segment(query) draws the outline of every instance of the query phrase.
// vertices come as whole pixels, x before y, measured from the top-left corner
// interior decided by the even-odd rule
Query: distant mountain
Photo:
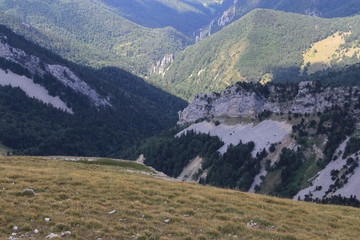
[[[110,6],[112,11],[129,20],[143,26],[153,28],[162,28],[170,26],[189,36],[194,37],[197,32],[206,25],[221,12],[229,8],[232,1],[206,0],[155,0],[151,1],[145,0],[138,0],[134,1],[124,0],[100,0],[104,3]]]
[[[360,16],[356,16],[347,18],[327,19],[263,9],[257,9],[213,35],[194,45],[188,47],[183,51],[175,56],[175,60],[166,71],[161,78],[158,78],[159,84],[172,89],[173,93],[190,100],[199,92],[208,92],[220,90],[239,81],[255,82],[280,81],[294,80],[300,76],[310,74],[333,67],[360,62],[360,46],[358,41],[360,34]]]
[[[303,14],[312,16],[316,16],[326,18],[346,17],[356,15],[360,13],[360,2],[357,0],[348,0],[344,1],[334,0],[256,0],[258,1],[250,0],[230,0],[233,2],[231,7],[225,11],[223,13],[220,17],[214,19],[207,28],[202,31],[202,37],[205,37],[218,31],[228,24],[237,20],[251,11],[257,8],[262,8]]]
[[[172,54],[183,49],[193,41],[173,28],[150,29],[134,23],[124,18],[110,10],[109,6],[100,1],[80,0],[62,1],[58,0],[50,1],[35,0],[11,1],[1,0],[0,5],[0,23],[5,25],[31,40],[72,61],[93,66],[118,66],[138,74],[147,75],[155,64],[167,54]]]
[[[0,33],[0,142],[16,154],[41,155],[67,155],[106,156],[115,155],[123,149],[176,123],[178,110],[185,106],[185,102],[148,84],[143,80],[123,70],[109,67],[96,70],[69,62],[45,49],[34,44],[1,25]]]

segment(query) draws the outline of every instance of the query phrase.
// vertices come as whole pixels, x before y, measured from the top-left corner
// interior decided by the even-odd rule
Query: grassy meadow
[[[38,157],[0,157],[0,239],[8,239],[14,232],[17,239],[43,239],[51,233],[60,234],[66,231],[72,231],[68,239],[218,239],[271,239],[278,240],[313,239],[359,239],[360,231],[360,209],[347,207],[319,205],[245,193],[236,191],[160,179],[153,175],[149,175],[125,171],[128,166],[133,169],[132,164],[106,164],[112,161],[104,161],[100,164],[54,160]],[[34,196],[24,196],[23,189],[32,188],[38,194]],[[44,218],[52,219],[47,223]],[[35,234],[34,229],[38,229],[39,233]],[[12,230],[15,225],[19,230]]]
[[[348,57],[352,57],[354,55],[358,57],[360,50],[360,48],[356,47],[351,47],[347,49],[342,49],[341,46],[346,43],[344,38],[352,34],[350,32],[342,33],[338,32],[320,41],[313,44],[311,48],[306,51],[303,55],[304,60],[304,64],[302,68],[303,71],[306,65],[308,68],[308,75],[331,67],[332,61],[338,62],[342,60],[344,56]]]

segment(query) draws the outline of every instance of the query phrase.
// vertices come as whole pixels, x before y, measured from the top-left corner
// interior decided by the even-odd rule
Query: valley
[[[359,235],[360,179],[360,1],[310,0],[116,0],[0,0],[0,226],[0,239],[89,239],[100,240],[123,239],[276,239],[280,240],[311,239],[357,239]]]

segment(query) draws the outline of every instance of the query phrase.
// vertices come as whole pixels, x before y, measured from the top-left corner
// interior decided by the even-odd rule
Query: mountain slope
[[[261,80],[265,81],[272,80],[282,81],[295,78],[300,74],[302,69],[321,64],[324,60],[323,69],[333,66],[359,62],[360,49],[358,44],[360,16],[338,19],[324,19],[296,14],[262,9],[254,11],[215,34],[192,46],[175,56],[175,60],[166,72],[163,78],[158,80],[161,84],[173,87],[173,92],[186,99],[191,99],[197,92],[206,92],[217,91],[238,81],[251,81],[256,82]],[[338,35],[338,44],[332,44],[333,48],[327,47],[327,43],[322,44],[323,48],[314,48],[313,44],[326,39],[334,39]],[[311,50],[313,55],[311,64],[304,56],[305,52]],[[324,52],[328,55],[322,58],[316,56]]]
[[[152,28],[161,28],[170,26],[185,34],[193,37],[194,33],[211,21],[217,14],[219,12],[223,11],[230,6],[229,1],[225,1],[207,0],[195,0],[189,1],[173,0],[169,1],[163,0],[148,1],[140,0],[133,1],[123,0],[101,0],[112,8],[114,12],[127,19],[140,25]]]
[[[136,24],[110,11],[108,6],[98,0],[94,1],[87,0],[67,1],[58,0],[54,1],[27,0],[23,1],[7,1],[0,1],[1,23],[9,27],[29,39],[55,52],[68,59],[84,64],[95,66],[102,66],[107,65],[120,66],[139,74],[147,75],[152,66],[166,54],[175,53],[191,43],[189,39],[174,29],[169,27],[161,29],[149,29]]]
[[[186,181],[194,181],[210,185],[297,199],[301,200],[323,202],[332,202],[340,204],[348,204],[360,198],[360,191],[353,187],[360,177],[359,158],[360,149],[359,128],[360,115],[359,94],[360,86],[348,87],[324,87],[318,82],[302,82],[298,84],[268,84],[264,86],[260,84],[238,83],[226,89],[221,93],[199,94],[192,103],[179,114],[179,127],[147,140],[137,147],[129,150],[125,156],[136,159],[141,153],[145,163],[173,177]]]
[[[345,17],[360,14],[360,5],[359,1],[355,0],[340,1],[334,0],[257,0],[259,1],[248,0],[238,1],[234,0],[232,6],[219,17],[214,19],[209,26],[202,31],[201,35],[204,37],[212,34],[220,30],[225,26],[239,19],[251,11],[257,8],[263,8],[296,13],[327,18]]]
[[[125,71],[115,68],[105,68],[98,70],[87,68],[67,61],[13,33],[1,25],[0,30],[0,72],[1,76],[0,85],[0,109],[1,115],[0,142],[20,154],[47,154],[108,156],[116,153],[126,147],[165,128],[172,126],[176,121],[177,111],[184,106],[184,102],[148,84],[143,80]]]
[[[65,235],[68,239],[133,239],[234,239],[238,238],[251,239],[275,239],[279,240],[300,239],[357,239],[360,231],[359,227],[356,223],[360,218],[360,210],[355,208],[318,205],[287,200],[192,184],[162,180],[145,173],[131,173],[125,164],[120,164],[108,166],[95,162],[90,165],[84,158],[80,163],[35,157],[0,157],[2,188],[0,192],[0,223],[2,227],[0,233],[2,239],[9,238],[14,232],[17,239],[43,239],[51,233],[59,235],[68,231]],[[22,192],[27,188],[32,188],[37,195],[28,197]],[[114,163],[114,161],[102,161],[102,163]],[[34,233],[35,228],[39,230],[38,234]],[[50,222],[43,221],[50,217]]]

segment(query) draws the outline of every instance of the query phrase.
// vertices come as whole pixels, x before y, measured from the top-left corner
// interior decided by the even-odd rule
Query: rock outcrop
[[[170,65],[174,60],[174,55],[172,54],[166,54],[163,58],[163,59],[158,61],[153,67],[152,72],[153,74],[162,75],[164,74]]]
[[[64,66],[48,64],[37,57],[26,53],[22,50],[11,46],[8,41],[7,36],[0,36],[0,58],[3,58],[13,63],[18,64],[22,66],[28,70],[31,74],[36,75],[43,76],[49,74],[65,86],[69,87],[75,91],[88,97],[95,106],[111,106],[111,105],[107,98],[102,96],[89,86],[86,82],[81,79],[73,72],[68,68]]]
[[[179,113],[179,124],[190,123],[204,118],[223,117],[255,117],[266,110],[275,113],[288,113],[315,114],[337,106],[341,107],[348,106],[350,110],[356,113],[360,112],[359,105],[360,87],[324,87],[320,86],[315,82],[302,82],[297,85],[287,85],[289,86],[270,84],[265,86],[242,83],[238,83],[226,89],[221,93],[201,94],[197,95],[194,100],[189,106]]]

